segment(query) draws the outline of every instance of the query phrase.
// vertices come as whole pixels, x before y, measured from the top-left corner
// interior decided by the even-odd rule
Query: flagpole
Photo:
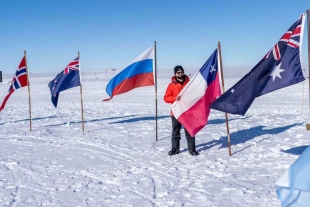
[[[222,63],[221,48],[219,40],[218,43],[218,49],[219,53],[220,65],[221,76],[222,88],[224,94],[225,92],[224,81],[223,68]],[[233,155],[231,153],[231,148],[230,135],[228,121],[228,115],[225,111],[226,124],[227,134],[228,142],[229,156]]]
[[[27,64],[26,51],[24,50],[25,61],[26,69],[27,78],[28,92],[28,96],[29,108],[30,124],[30,131],[32,131],[32,123],[31,110],[31,106],[30,91],[29,77],[28,74],[28,68]]]
[[[81,75],[80,70],[81,72],[80,61],[80,52],[78,51],[79,64],[79,68],[80,82],[80,90],[81,104],[82,121],[82,132],[84,132],[84,118],[83,105],[82,90]]]
[[[155,98],[156,114],[156,141],[158,141],[158,104],[157,89],[157,65],[156,50],[156,41],[154,41],[154,62],[155,78]]]
[[[301,114],[303,114],[303,109],[304,95],[304,87],[305,83],[304,85],[305,81],[303,81],[303,85],[302,96],[302,103],[301,110]]]
[[[307,22],[308,26],[307,24],[308,30],[308,65],[309,71],[308,75],[309,83],[309,110],[310,108],[310,11],[309,9],[306,11],[307,15]]]
[[[308,37],[308,69],[309,73],[308,71],[309,87],[309,112],[307,113],[310,113],[310,13],[309,9],[307,10],[306,11],[307,17],[307,21],[308,33],[307,31]],[[310,130],[310,124],[306,124],[306,130]]]

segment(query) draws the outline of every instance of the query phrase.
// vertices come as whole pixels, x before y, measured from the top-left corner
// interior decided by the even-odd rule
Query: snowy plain
[[[167,154],[171,147],[171,120],[169,116],[170,106],[163,101],[164,92],[173,74],[172,70],[158,70],[158,141],[155,140],[155,98],[154,87],[139,88],[115,97],[110,102],[101,102],[109,96],[105,93],[105,88],[110,78],[115,75],[116,71],[106,71],[82,73],[85,129],[83,134],[81,120],[80,91],[78,87],[60,93],[58,108],[54,108],[50,100],[50,94],[47,84],[58,74],[30,74],[30,83],[32,115],[32,131],[29,130],[28,96],[27,87],[15,91],[0,114],[0,206],[82,206],[135,207],[191,207],[271,207],[282,206],[274,190],[274,183],[296,159],[309,144],[309,133],[306,129],[306,125],[309,121],[309,80],[265,95],[256,99],[245,116],[229,115],[229,125],[233,156],[228,155],[226,126],[224,113],[212,109],[207,126],[196,135],[197,151],[201,154],[195,157],[188,154],[186,140],[182,132],[181,153],[171,157]],[[13,76],[7,75],[0,85],[0,102],[9,90],[9,83]],[[226,90],[241,79],[228,76],[224,78]]]

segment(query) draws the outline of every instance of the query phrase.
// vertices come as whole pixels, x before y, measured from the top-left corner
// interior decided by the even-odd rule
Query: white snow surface
[[[256,99],[245,116],[228,115],[232,150],[232,156],[228,155],[225,114],[211,109],[208,124],[196,135],[196,145],[199,156],[189,156],[186,141],[182,128],[181,153],[170,157],[167,152],[171,149],[171,132],[170,105],[163,101],[163,96],[172,75],[172,71],[158,70],[158,141],[156,141],[155,102],[154,87],[137,88],[127,93],[116,96],[109,102],[101,102],[109,96],[104,92],[108,81],[118,72],[112,71],[90,72],[82,74],[84,110],[85,132],[82,132],[80,94],[80,89],[76,87],[60,93],[58,109],[54,108],[50,100],[50,93],[47,85],[57,74],[30,74],[32,121],[32,132],[29,126],[28,88],[24,87],[15,91],[0,114],[0,206],[75,206],[142,207],[191,207],[269,207],[282,206],[274,190],[274,183],[296,159],[309,144],[309,132],[305,129],[309,119],[308,80],[304,82],[270,93]],[[0,102],[8,92],[11,76],[0,83]],[[241,78],[225,78],[226,90]]]

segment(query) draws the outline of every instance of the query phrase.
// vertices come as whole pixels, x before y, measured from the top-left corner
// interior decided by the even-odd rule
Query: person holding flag
[[[182,97],[178,95],[181,91],[189,81],[189,77],[188,76],[184,74],[184,70],[182,66],[179,65],[174,67],[174,75],[171,82],[168,86],[166,90],[166,92],[164,96],[164,101],[167,103],[171,103],[172,105],[175,101],[179,101]],[[169,151],[168,155],[172,156],[173,155],[179,154],[180,150],[180,138],[181,140],[180,132],[182,125],[174,116],[174,115],[171,110],[172,130],[172,135],[171,139],[172,147],[171,151]],[[196,151],[195,140],[195,136],[191,136],[185,128],[184,128],[186,139],[187,137],[188,148],[190,155],[196,156],[199,153]]]

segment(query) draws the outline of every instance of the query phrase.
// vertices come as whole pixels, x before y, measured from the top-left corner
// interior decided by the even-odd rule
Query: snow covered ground
[[[205,207],[270,207],[281,206],[274,189],[274,183],[297,158],[309,144],[309,134],[305,126],[309,119],[308,81],[304,83],[304,96],[303,98],[303,82],[268,94],[256,99],[245,116],[229,115],[229,122],[233,156],[228,156],[226,128],[224,113],[213,110],[210,115],[208,124],[196,137],[197,150],[201,155],[194,157],[189,155],[183,132],[181,143],[181,154],[171,157],[166,154],[170,151],[171,121],[169,115],[170,105],[163,101],[163,95],[172,75],[172,71],[159,70],[158,79],[158,141],[155,140],[155,98],[154,87],[143,87],[115,97],[110,102],[101,102],[107,96],[105,88],[109,79],[115,75],[114,71],[83,73],[83,89],[85,132],[82,132],[80,97],[80,88],[74,88],[61,93],[57,111],[52,105],[47,84],[58,73],[47,75],[30,74],[32,117],[32,131],[29,131],[28,95],[26,87],[15,91],[0,114],[0,206],[77,206],[146,207],[150,206],[167,207],[188,207],[192,206]],[[0,83],[0,101],[2,101],[9,88],[10,76]],[[225,81],[226,90],[240,79],[227,77]]]

